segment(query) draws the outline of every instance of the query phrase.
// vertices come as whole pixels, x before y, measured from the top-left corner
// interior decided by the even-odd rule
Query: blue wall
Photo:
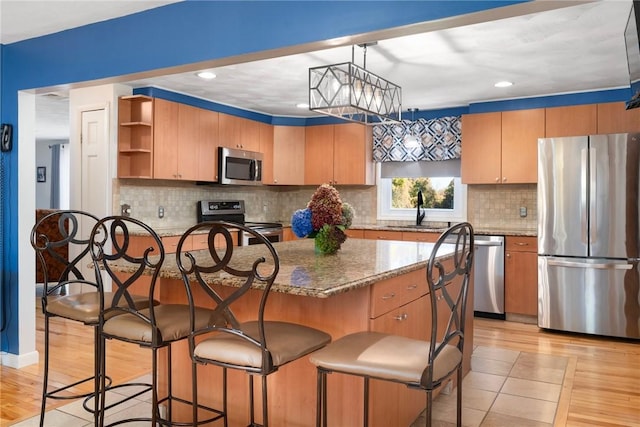
[[[18,137],[17,121],[18,91],[28,89],[100,79],[295,45],[427,21],[524,2],[529,0],[499,1],[262,1],[202,1],[191,0],[46,36],[5,45],[0,52],[1,60],[0,122],[14,124],[14,143]],[[16,227],[18,199],[17,189],[18,169],[17,149],[3,155],[5,182],[11,183],[3,188],[5,216],[2,220],[3,234],[3,294],[10,306],[17,307],[18,265],[17,244],[9,244],[29,236],[18,236]],[[3,332],[0,350],[14,353],[18,351],[18,311],[12,309],[7,329]]]

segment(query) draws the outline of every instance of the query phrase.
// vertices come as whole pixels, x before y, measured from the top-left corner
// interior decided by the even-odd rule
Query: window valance
[[[418,119],[414,121],[404,120],[400,123],[374,125],[373,130],[373,159],[377,162],[400,161],[438,161],[456,159],[460,158],[461,152],[461,116],[450,116],[433,119]],[[413,147],[405,141],[412,137],[417,137],[419,143]]]

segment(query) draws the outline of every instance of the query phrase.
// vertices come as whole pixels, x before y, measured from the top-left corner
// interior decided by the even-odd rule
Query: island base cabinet
[[[398,276],[369,285],[326,298],[320,298],[274,292],[270,294],[265,314],[265,319],[294,322],[323,330],[330,334],[334,340],[348,334],[365,330],[376,330],[402,334],[417,338],[426,337],[430,327],[427,296],[424,291],[402,306],[393,308],[372,319],[372,297],[375,287],[391,280],[401,283]],[[268,376],[268,403],[270,424],[276,426],[315,426],[316,411],[317,375],[316,369],[307,356],[288,364]],[[371,380],[370,426],[409,426],[425,408],[426,396],[424,392],[410,389],[403,385]],[[330,426],[357,426],[363,424],[363,378],[338,373],[328,374],[328,420]],[[241,371],[228,370],[228,394],[229,427],[243,427],[249,424],[248,375]],[[173,343],[172,369],[174,394],[191,399],[191,362],[187,342]],[[198,402],[220,409],[222,405],[221,390],[221,368],[212,365],[198,366]],[[187,303],[182,280],[161,277],[159,281],[161,303]],[[255,294],[241,306],[233,309],[240,321],[256,318],[260,293],[250,290]],[[260,377],[254,375],[254,387],[257,422],[261,422]],[[199,306],[212,307],[212,303],[200,288],[192,287],[194,299]],[[166,387],[166,358],[161,358],[159,373],[162,387]],[[426,272],[422,270],[407,273],[407,281],[414,281],[419,275],[426,282]],[[177,411],[180,418],[189,417],[190,409],[187,405],[179,405]],[[235,289],[234,287],[215,287],[223,298]],[[465,353],[471,354],[473,342],[468,340]],[[403,321],[394,319],[400,315]]]

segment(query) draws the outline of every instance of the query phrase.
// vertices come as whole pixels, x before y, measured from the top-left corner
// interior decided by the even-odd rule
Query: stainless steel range
[[[282,224],[273,222],[249,222],[245,221],[245,204],[243,200],[213,200],[209,201],[199,201],[197,204],[197,218],[198,222],[211,221],[225,221],[240,224],[257,231],[267,238],[270,242],[279,242],[283,240],[283,229]],[[240,233],[238,237],[239,245],[245,246],[257,243],[248,233]]]

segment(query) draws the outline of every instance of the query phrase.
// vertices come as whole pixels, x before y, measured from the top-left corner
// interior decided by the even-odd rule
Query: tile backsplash
[[[114,179],[113,212],[119,215],[121,203],[131,205],[131,215],[158,229],[188,227],[196,223],[196,211],[197,201],[219,199],[225,200],[234,199],[245,200],[246,217],[247,221],[268,221],[288,223],[295,210],[306,206],[317,186],[291,187],[274,187],[270,186],[252,187],[212,185],[197,185],[191,182],[174,182],[147,180],[128,180]],[[376,223],[376,202],[377,198],[376,187],[354,186],[338,187],[343,202],[348,202],[354,207],[357,223]],[[164,215],[162,219],[158,217],[158,207],[164,207]]]
[[[537,226],[537,186],[533,184],[511,184],[507,185],[468,185],[468,201],[467,205],[468,219],[476,228],[492,228],[510,230],[535,230]],[[521,208],[526,208],[526,217],[521,217]]]
[[[196,205],[198,200],[225,199],[245,199],[246,217],[248,221],[267,221],[288,223],[294,211],[306,206],[317,186],[294,186],[282,187],[266,186],[254,187],[207,185],[197,185],[191,182],[174,182],[147,180],[128,180],[114,179],[113,212],[119,213],[121,204],[131,205],[131,215],[158,229],[188,227],[196,223]],[[492,228],[510,230],[535,230],[537,225],[536,184],[511,184],[509,185],[472,185],[468,187],[468,220],[477,228]],[[354,208],[356,215],[355,224],[376,224],[377,198],[377,190],[375,186],[338,186],[342,200],[351,204]],[[164,207],[164,215],[162,219],[158,217],[158,207]],[[526,217],[520,217],[520,207],[526,208]]]

